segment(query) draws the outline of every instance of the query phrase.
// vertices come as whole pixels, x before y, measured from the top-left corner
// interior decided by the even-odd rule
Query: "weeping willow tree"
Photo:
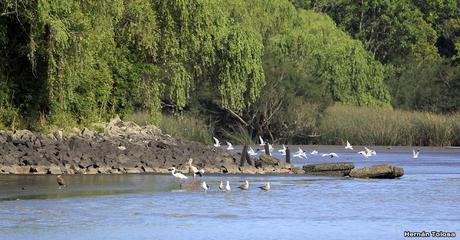
[[[53,0],[24,1],[8,0],[0,5],[2,14],[0,18],[0,42],[7,57],[1,59],[5,63],[13,63],[8,57],[20,56],[21,62],[12,70],[1,69],[2,106],[9,102],[11,93],[15,108],[22,110],[24,115],[33,110],[35,119],[48,119],[56,123],[83,123],[102,119],[116,113],[125,114],[135,110],[149,111],[154,119],[159,114],[162,100],[180,110],[186,106],[192,93],[200,92],[202,86],[210,86],[211,91],[216,92],[219,105],[238,111],[254,102],[264,82],[264,76],[261,61],[263,50],[261,39],[257,32],[248,30],[227,18],[215,2],[199,0],[192,1],[106,0],[99,1]],[[35,86],[21,86],[34,81]],[[16,52],[7,49],[22,49]],[[8,75],[13,76],[5,80]]]
[[[304,101],[314,101],[311,88],[318,89],[320,98],[355,105],[379,106],[388,104],[389,97],[383,82],[382,66],[365,50],[360,42],[353,40],[334,25],[331,19],[325,15],[297,9],[288,0],[263,1],[167,0],[82,0],[5,0],[0,3],[0,62],[0,93],[1,121],[10,125],[17,114],[24,116],[28,127],[32,127],[38,119],[60,125],[86,123],[107,118],[115,114],[125,115],[133,111],[148,111],[153,120],[157,119],[163,106],[169,106],[176,111],[186,109],[195,101],[205,101],[243,117],[254,108],[259,108],[260,92],[265,87],[266,79],[278,79],[282,90],[286,88],[302,89],[295,94],[302,95]],[[278,68],[267,76],[266,66],[290,66],[285,69]]]

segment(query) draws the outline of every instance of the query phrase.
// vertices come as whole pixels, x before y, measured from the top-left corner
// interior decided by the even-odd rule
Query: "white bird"
[[[225,191],[225,189],[222,181],[220,181],[219,190],[221,191]]]
[[[180,179],[187,179],[188,177],[183,174],[178,172],[176,174],[176,169],[177,168],[173,167],[169,169],[172,171],[172,174],[175,178]]]
[[[227,150],[234,150],[234,149],[233,145],[229,142],[227,140],[226,144],[227,142]]]
[[[257,156],[257,152],[255,151],[253,151],[255,150],[251,148],[253,147],[249,147],[248,155],[249,154],[251,156]]]
[[[270,182],[267,182],[264,186],[260,186],[259,188],[265,191],[271,190],[270,189]]]
[[[225,191],[231,191],[231,188],[228,180],[226,183],[225,189],[227,190]]]
[[[332,158],[335,157],[339,157],[337,154],[332,152],[333,153],[323,154],[322,153],[322,157],[328,157]]]
[[[181,180],[184,180],[188,178],[188,177],[181,173],[176,173],[176,169],[177,168],[173,167],[169,169],[172,171],[172,175],[177,179],[179,180],[180,188],[182,188],[182,184]]]
[[[123,151],[127,149],[126,148],[125,146],[118,146],[118,149]]]
[[[265,145],[265,143],[262,137],[260,135],[259,138],[260,144],[258,145],[263,146]]]
[[[248,180],[245,180],[245,183],[237,187],[240,189],[243,190],[248,190],[249,188],[249,184]]]
[[[363,156],[363,157],[368,158],[373,155],[370,155],[372,154],[365,152],[367,151],[360,151],[357,153]]]
[[[314,155],[318,155],[318,151],[316,149],[314,150],[309,154]]]
[[[214,146],[215,147],[220,147],[221,145],[219,140],[215,137],[213,137],[214,141],[215,141]]]
[[[278,150],[278,152],[280,152],[284,157],[286,154],[286,147],[283,143],[282,147],[283,145],[283,148]]]
[[[272,145],[269,143],[267,143],[269,148],[269,152],[271,153],[274,149]]]
[[[413,157],[414,159],[418,158],[420,152],[419,148],[416,152],[415,149],[413,149]]]
[[[353,148],[351,144],[350,144],[348,140],[346,143],[345,149],[353,150]]]
[[[376,151],[368,148],[366,147],[364,147],[366,152],[368,153],[366,154],[373,156],[371,155],[376,155]]]
[[[205,191],[206,193],[207,189],[208,191],[210,187],[209,186],[204,180],[201,185],[201,186]]]
[[[299,150],[295,153],[297,154],[292,155],[295,157],[308,159],[307,158],[307,156],[305,151],[303,151],[299,146]]]

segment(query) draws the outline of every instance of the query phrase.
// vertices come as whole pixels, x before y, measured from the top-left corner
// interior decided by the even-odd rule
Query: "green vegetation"
[[[361,108],[349,106],[342,106],[338,105],[327,109],[321,120],[319,127],[322,137],[321,142],[325,144],[344,144],[347,140],[355,144],[396,145],[411,145],[422,146],[427,145],[438,146],[442,146],[458,144],[459,115],[441,115],[425,112],[412,112],[379,108]]]
[[[456,122],[460,105],[460,24],[460,6],[457,0],[371,0],[367,1],[293,0],[252,1],[194,0],[2,0],[0,4],[0,129],[27,128],[40,131],[57,127],[88,126],[116,115],[139,122],[156,124],[169,134],[209,143],[212,135],[229,138],[238,142],[251,142],[255,136],[262,135],[271,141],[304,143],[310,134],[322,134],[324,143],[341,143],[345,134],[354,134],[352,139],[359,143],[443,145],[460,143],[460,128]],[[351,132],[347,130],[364,123],[373,128],[371,120],[376,113],[382,114],[376,121],[389,118],[380,130]],[[338,124],[337,114],[342,110],[356,113],[350,119]],[[389,114],[406,116],[399,119]],[[407,127],[398,122],[405,119]]]
[[[209,144],[212,143],[213,132],[214,130],[212,125],[208,124],[203,120],[198,117],[191,114],[181,114],[183,115],[170,116],[166,115],[162,116],[159,126],[163,133],[168,134],[174,137],[183,138],[190,140]]]

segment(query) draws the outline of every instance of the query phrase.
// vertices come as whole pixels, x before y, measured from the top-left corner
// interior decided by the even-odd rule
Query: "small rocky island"
[[[336,176],[348,176],[360,178],[396,178],[403,175],[403,169],[387,165],[383,165],[361,169],[355,169],[353,163],[341,163],[307,164],[302,168],[293,166],[268,155],[262,154],[259,158],[241,162],[240,154],[230,152],[223,149],[195,142],[178,139],[162,133],[159,129],[152,125],[140,126],[132,122],[125,122],[117,117],[107,123],[99,126],[103,131],[98,132],[87,129],[73,129],[71,134],[64,135],[60,130],[46,135],[34,133],[27,130],[7,131],[0,131],[0,174],[112,174],[135,173],[167,173],[169,168],[173,166],[182,171],[188,173],[189,168],[187,163],[190,158],[194,159],[194,165],[208,173],[241,174],[302,174]]]

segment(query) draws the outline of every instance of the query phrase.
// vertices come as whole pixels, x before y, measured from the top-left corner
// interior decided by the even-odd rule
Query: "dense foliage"
[[[191,0],[2,0],[0,6],[0,127],[12,128],[25,127],[39,130],[49,125],[68,126],[102,120],[117,114],[123,117],[138,112],[148,113],[149,121],[160,123],[162,112],[175,113],[189,112],[206,117],[207,124],[214,124],[226,134],[243,129],[254,135],[262,133],[271,138],[301,141],[311,134],[321,130],[319,119],[327,107],[335,103],[371,107],[387,107],[445,112],[458,111],[460,100],[456,92],[460,87],[460,12],[457,0],[372,0],[368,1],[292,0],[253,1]]]

